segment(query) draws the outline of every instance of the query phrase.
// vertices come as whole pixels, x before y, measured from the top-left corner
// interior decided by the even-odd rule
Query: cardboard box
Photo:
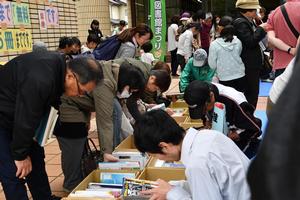
[[[182,180],[186,180],[185,174],[185,170],[181,168],[156,168],[148,167],[150,168],[145,168],[140,174],[138,177],[138,179],[148,180],[152,181],[156,181],[157,179],[161,179],[167,181]]]
[[[186,119],[188,117],[184,116],[172,116],[172,117],[178,124],[183,123]]]
[[[116,150],[127,150],[127,149],[139,151],[136,148],[135,144],[134,143],[134,139],[133,135],[131,135],[129,136],[118,145],[115,149]]]
[[[89,174],[71,193],[74,193],[79,190],[83,190],[87,189],[89,183],[94,182],[100,182],[100,173],[103,172],[111,172],[128,173],[136,173],[136,177],[138,177],[140,172],[141,171],[133,170],[95,170]],[[103,198],[79,197],[71,197],[70,195],[67,197],[63,199],[66,200],[113,200],[109,198]]]
[[[179,124],[179,125],[185,129],[186,130],[192,127],[197,128],[203,127],[203,123],[202,120],[198,119],[200,120],[194,120],[189,117],[188,116],[184,122]]]
[[[146,168],[161,168],[159,169],[164,168],[172,169],[185,168],[183,167],[160,167],[156,166],[157,162],[159,161],[158,159],[154,157],[150,157],[149,162],[147,164]],[[183,163],[179,161],[178,162],[174,162],[175,164],[178,163],[180,165]]]
[[[177,100],[176,102],[172,102],[170,106],[168,107],[173,108],[188,108],[188,104],[183,100]]]

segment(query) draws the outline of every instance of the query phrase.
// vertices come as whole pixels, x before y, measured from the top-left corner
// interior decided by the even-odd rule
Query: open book
[[[58,116],[58,112],[55,108],[51,107],[41,120],[39,127],[36,130],[34,138],[39,144],[39,145],[43,147],[52,136],[55,126]]]

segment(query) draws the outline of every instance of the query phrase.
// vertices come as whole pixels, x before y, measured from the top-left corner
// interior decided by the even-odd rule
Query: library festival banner
[[[32,49],[32,35],[30,30],[10,29],[8,29],[4,30],[0,29],[0,53],[16,52],[31,51]]]
[[[153,54],[155,58],[164,61],[166,52],[166,9],[165,0],[150,0],[150,8],[151,24],[151,28],[154,34],[154,38],[152,39],[153,49]]]
[[[46,5],[45,10],[46,18],[47,26],[59,26],[59,18],[58,9],[57,7],[47,6]]]

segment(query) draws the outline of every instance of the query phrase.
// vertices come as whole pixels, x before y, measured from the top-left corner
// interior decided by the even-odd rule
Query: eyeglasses
[[[81,89],[79,83],[78,79],[75,73],[73,71],[72,73],[76,80],[77,89],[78,93],[78,97],[79,96],[87,94],[87,92]]]

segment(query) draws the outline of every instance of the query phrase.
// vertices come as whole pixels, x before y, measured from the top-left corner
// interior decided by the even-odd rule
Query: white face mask
[[[124,89],[120,95],[119,91],[117,95],[119,97],[117,98],[124,99],[129,98],[130,97],[132,93],[129,93],[128,90]]]

